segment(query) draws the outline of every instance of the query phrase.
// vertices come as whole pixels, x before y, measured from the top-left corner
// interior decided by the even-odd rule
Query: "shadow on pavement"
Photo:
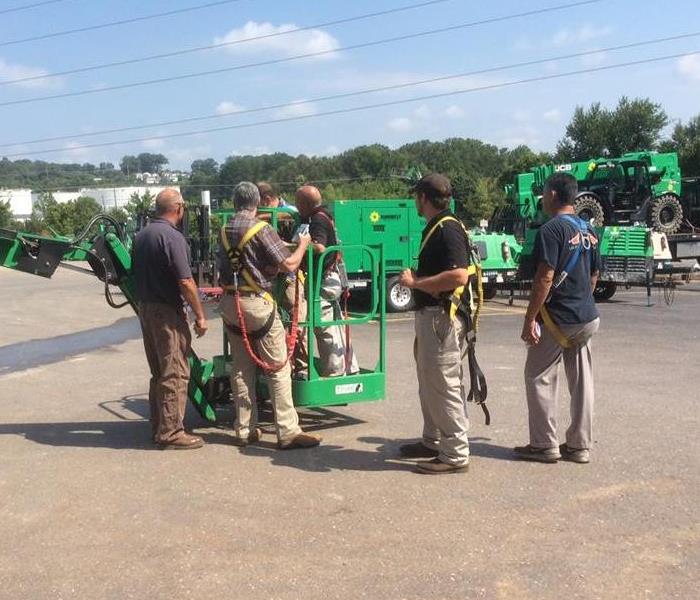
[[[71,357],[140,338],[141,334],[140,324],[137,317],[124,317],[107,326],[98,327],[84,331],[42,339],[36,339],[12,344],[0,347],[0,374],[16,372],[48,364],[59,362]]]
[[[487,458],[499,460],[516,461],[519,460],[513,456],[511,447],[497,445],[490,443],[490,438],[477,437],[469,439],[470,455],[474,457]],[[410,439],[398,439],[392,440],[384,438],[374,437],[360,437],[357,441],[373,444],[378,444],[377,451],[395,458],[399,457],[399,446],[406,443],[412,443],[418,441],[414,438]]]

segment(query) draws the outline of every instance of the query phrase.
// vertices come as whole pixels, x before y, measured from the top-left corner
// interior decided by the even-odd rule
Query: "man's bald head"
[[[295,195],[297,209],[302,217],[308,217],[312,213],[314,209],[321,205],[322,201],[322,196],[319,190],[315,186],[305,185],[298,189]]]
[[[179,191],[172,188],[166,188],[159,193],[156,197],[155,204],[156,215],[161,216],[171,215],[175,217],[181,206],[184,206],[184,201]]]

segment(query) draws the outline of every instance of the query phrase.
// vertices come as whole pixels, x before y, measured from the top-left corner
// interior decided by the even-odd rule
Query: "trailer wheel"
[[[598,281],[595,288],[593,293],[594,299],[598,302],[606,301],[611,299],[614,295],[616,291],[616,283],[612,282]]]
[[[489,283],[483,284],[483,298],[486,300],[491,300],[495,297],[497,293],[497,289],[495,284]]]
[[[585,193],[578,196],[575,202],[574,207],[576,213],[579,217],[595,226],[602,226],[605,221],[605,212],[600,200],[594,195],[589,193]]]
[[[391,312],[404,312],[410,310],[414,307],[414,299],[412,290],[400,284],[398,275],[388,279],[386,288],[387,294],[387,309]]]
[[[680,202],[678,198],[671,194],[665,194],[653,200],[649,215],[649,225],[661,233],[670,234],[676,233],[681,227],[683,220],[683,210]]]

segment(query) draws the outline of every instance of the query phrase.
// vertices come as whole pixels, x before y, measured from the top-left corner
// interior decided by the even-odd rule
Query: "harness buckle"
[[[234,271],[233,274],[233,285],[232,283],[233,290],[237,292],[239,287],[238,274],[238,272]]]

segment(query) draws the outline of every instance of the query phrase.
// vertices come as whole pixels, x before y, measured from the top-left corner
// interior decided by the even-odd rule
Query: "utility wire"
[[[157,13],[98,24],[34,36],[31,37],[0,42],[0,47],[20,44],[52,38],[61,37],[79,33],[108,28],[170,16],[176,15],[218,6],[243,1],[241,0],[219,0],[213,2]],[[64,0],[52,0],[56,3]],[[46,4],[50,2],[45,2],[35,5]]]
[[[611,70],[632,66],[655,63],[695,55],[700,55],[700,50],[671,54],[662,56],[571,71],[562,73],[539,76],[446,92],[432,94],[353,107],[338,109],[307,115],[300,115],[234,125],[146,137],[81,145],[80,150],[95,148],[198,135],[223,131],[228,131],[312,119],[316,118],[364,111],[379,108],[461,95],[470,93],[500,89],[513,86]],[[24,153],[9,154],[5,157],[27,156],[61,152],[65,152],[67,148],[54,148]]]
[[[403,89],[420,85],[452,80],[470,76],[486,74],[519,68],[546,64],[551,62],[583,57],[601,53],[628,49],[691,38],[700,36],[700,31],[613,46],[587,51],[562,55],[471,71],[408,82],[308,99],[232,111],[222,114],[210,114],[160,122],[67,135],[56,136],[16,142],[0,144],[1,148],[84,138],[116,133],[154,128],[229,117],[274,110],[282,109],[320,102],[355,97],[368,94]]]
[[[584,0],[578,2],[555,6],[476,21],[408,34],[332,49],[302,54],[284,58],[274,59],[222,68],[129,83],[51,95],[8,101],[0,103],[0,107],[25,104],[55,99],[73,97],[131,88],[177,81],[253,68],[278,64],[345,51],[377,46],[447,32],[526,17],[600,2],[603,0]]]
[[[10,80],[0,81],[0,86],[23,83],[57,77],[128,65],[146,62],[154,60],[178,56],[237,45],[245,43],[279,37],[305,31],[363,20],[376,17],[389,15],[446,2],[452,0],[429,0],[424,2],[334,20],[272,33],[203,46],[189,48],[181,50],[157,54],[88,66]]]
[[[22,11],[39,7],[46,5],[63,2],[66,0],[44,0],[46,1],[32,3],[11,8],[4,9],[0,9],[0,15],[9,13]]]

